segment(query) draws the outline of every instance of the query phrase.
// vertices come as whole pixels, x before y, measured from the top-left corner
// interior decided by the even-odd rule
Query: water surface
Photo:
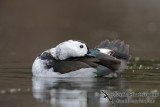
[[[119,78],[44,78],[32,77],[31,69],[30,64],[32,63],[25,63],[15,62],[11,63],[5,62],[7,63],[1,63],[0,70],[0,76],[1,74],[0,83],[0,104],[4,107],[28,106],[33,107],[63,107],[61,106],[69,107],[73,106],[80,107],[112,107],[112,105],[108,98],[104,98],[105,94],[102,92],[104,92],[113,100],[113,104],[117,107],[148,107],[152,106],[154,107],[158,107],[160,103],[160,99],[159,95],[160,89],[160,61],[131,61],[127,69],[122,74]]]

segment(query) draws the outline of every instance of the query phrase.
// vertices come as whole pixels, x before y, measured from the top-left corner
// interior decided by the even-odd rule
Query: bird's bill
[[[95,59],[96,56],[90,53],[85,54],[86,57],[94,57]]]

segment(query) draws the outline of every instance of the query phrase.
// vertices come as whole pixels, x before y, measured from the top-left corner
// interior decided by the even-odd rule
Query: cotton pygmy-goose
[[[32,67],[32,72],[34,76],[45,77],[105,77],[116,77],[125,69],[130,58],[129,51],[129,45],[126,45],[123,41],[117,40],[112,41],[106,40],[102,42],[94,49],[89,49],[85,43],[81,41],[73,40],[69,40],[59,44],[54,48],[45,51],[38,56],[35,60]]]

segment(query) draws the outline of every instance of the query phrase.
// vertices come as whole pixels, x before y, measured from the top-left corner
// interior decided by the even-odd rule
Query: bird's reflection
[[[112,106],[109,101],[108,99],[104,98],[104,94],[100,92],[103,90],[107,92],[114,91],[120,91],[126,89],[127,87],[126,83],[124,78],[111,79],[107,78],[47,78],[37,77],[33,77],[32,80],[32,89],[34,98],[42,102],[45,102],[50,104],[55,107],[56,106],[60,107],[62,106],[69,107],[73,106],[78,107],[84,107],[91,106],[95,107],[97,106],[101,107],[105,107],[109,106],[110,107]]]

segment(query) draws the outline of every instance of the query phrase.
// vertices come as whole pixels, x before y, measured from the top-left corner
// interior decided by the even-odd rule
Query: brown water
[[[12,62],[14,63],[1,63],[0,70],[0,76],[1,74],[0,83],[0,103],[2,107],[22,107],[20,106],[41,107],[45,106],[52,107],[61,107],[63,106],[68,107],[72,106],[81,107],[112,107],[112,106],[107,98],[104,98],[105,95],[101,92],[103,91],[109,95],[112,99],[116,107],[136,107],[134,106],[143,107],[148,107],[152,106],[155,107],[159,107],[160,102],[160,98],[159,94],[160,90],[160,62],[158,61],[150,62],[152,61],[131,61],[128,68],[125,71],[119,78],[44,78],[32,77],[31,69],[28,63]],[[14,65],[14,67],[6,67],[6,66]]]
[[[0,3],[0,107],[22,107],[45,107],[49,106],[58,107],[64,106],[69,107],[73,106],[78,107],[85,107],[89,106],[94,107],[103,107],[112,106],[107,98],[104,98],[105,94],[101,91],[103,91],[112,98],[116,107],[159,107],[160,101],[159,93],[160,91],[160,48],[159,50],[160,42],[160,0],[99,0],[98,1],[92,0],[60,0],[56,1],[52,0],[1,0]],[[109,40],[118,39],[123,40],[130,45],[130,52],[132,56],[132,60],[125,72],[118,78],[114,78],[110,79],[106,78],[51,78],[53,79],[45,78],[32,78],[31,67],[33,62],[37,55],[47,49],[55,46],[59,43],[69,39],[79,39],[86,42],[90,48],[92,48],[104,39],[111,39]]]

